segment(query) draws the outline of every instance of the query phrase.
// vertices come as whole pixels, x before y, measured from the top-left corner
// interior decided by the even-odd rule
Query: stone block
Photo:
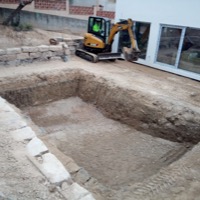
[[[62,60],[61,56],[53,56],[49,59],[52,60]]]
[[[52,57],[52,52],[50,51],[45,51],[47,52],[43,52],[41,58],[46,58],[44,59]]]
[[[66,199],[71,200],[80,200],[90,194],[86,189],[82,187],[78,184],[76,183],[74,183],[66,189],[61,191],[61,192]]]
[[[6,55],[8,54],[0,56],[0,61],[12,61],[16,59],[17,58],[16,54]]]
[[[0,55],[0,61],[3,62],[7,61],[7,55]]]
[[[16,59],[11,61],[7,61],[6,60],[5,65],[10,66],[19,66],[21,64],[20,60]]]
[[[17,59],[22,60],[28,59],[29,57],[29,53],[19,53],[21,54],[17,54]]]
[[[38,47],[36,46],[37,47],[23,46],[25,47],[21,47],[23,53],[33,53],[38,52]]]
[[[15,131],[11,131],[11,134],[16,141],[30,140],[36,137],[35,132],[29,127],[23,127],[25,128],[14,130]]]
[[[38,50],[41,52],[49,51],[49,46],[45,45],[40,45],[39,47],[38,45]]]
[[[27,126],[27,123],[24,121],[23,120],[16,112],[3,112],[2,114],[1,112],[0,119],[0,125],[1,129],[5,130],[6,131],[19,129]]]
[[[38,161],[36,158],[36,157],[29,156],[29,158],[43,174],[43,175],[47,177],[48,180],[52,183],[61,185],[61,183],[65,181],[68,182],[68,181],[72,182],[71,177],[67,170],[66,170],[62,164],[54,155],[50,153],[45,153],[47,154],[42,155],[42,162],[38,162]]]
[[[21,48],[8,48],[6,51],[8,55],[17,54],[21,53]]]
[[[41,140],[36,137],[34,138],[27,144],[26,148],[29,155],[33,156],[37,156],[41,155],[46,152],[48,152],[48,149]]]
[[[61,42],[60,45],[65,49],[69,48],[68,47],[68,43],[67,45],[66,42]]]
[[[55,52],[52,52],[52,57],[55,56],[63,56],[63,51],[59,51]]]
[[[0,56],[3,55],[7,54],[6,53],[6,50],[0,49]]]
[[[60,45],[50,45],[49,48],[50,51],[62,51],[63,47]]]
[[[32,52],[34,53],[30,53],[30,58],[39,58],[43,55],[42,54],[41,52]]]
[[[16,54],[10,54],[12,55],[7,55],[7,61],[11,61],[16,60],[17,56],[16,58]]]

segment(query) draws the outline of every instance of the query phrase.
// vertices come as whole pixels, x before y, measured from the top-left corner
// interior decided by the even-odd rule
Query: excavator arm
[[[126,60],[131,61],[135,61],[137,60],[140,53],[140,51],[138,47],[137,40],[136,40],[132,29],[133,25],[133,21],[130,19],[123,21],[115,24],[112,26],[108,40],[108,45],[111,46],[113,42],[115,35],[120,31],[127,30],[129,34],[131,44],[131,48],[123,47],[123,53]]]

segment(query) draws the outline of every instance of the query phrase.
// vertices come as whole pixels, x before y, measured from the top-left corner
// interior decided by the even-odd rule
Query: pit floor
[[[139,132],[132,127],[104,117],[93,105],[85,103],[79,97],[72,97],[67,99],[61,100],[43,105],[25,108],[23,111],[30,116],[34,123],[39,126],[43,133],[42,138],[54,145],[61,151],[68,156],[74,159],[77,164],[87,170],[91,176],[95,177],[98,181],[107,187],[118,190],[123,188],[125,186],[139,182],[156,173],[160,169],[176,160],[185,153],[187,149],[181,144],[158,138]]]

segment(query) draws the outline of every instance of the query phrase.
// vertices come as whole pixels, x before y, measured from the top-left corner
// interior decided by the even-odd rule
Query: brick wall
[[[69,10],[69,14],[76,15],[93,15],[94,13],[94,8],[93,7],[89,7],[75,6],[70,6]]]
[[[97,11],[97,16],[106,17],[112,19],[116,18],[115,17],[115,12],[107,11]]]
[[[0,0],[0,3],[5,4],[18,4],[19,1],[17,0]]]
[[[46,10],[66,10],[66,0],[35,0],[35,9]]]

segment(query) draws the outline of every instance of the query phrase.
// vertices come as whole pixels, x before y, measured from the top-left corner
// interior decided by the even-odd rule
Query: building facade
[[[131,18],[136,22],[134,26],[135,32],[141,52],[141,55],[138,63],[170,72],[192,78],[200,81],[200,14],[199,10],[200,6],[200,0],[194,0],[190,1],[186,0],[170,0],[166,1],[152,0],[144,0],[140,1],[132,0],[117,0],[116,9],[116,15],[115,20],[120,21],[126,19]],[[122,31],[118,36],[113,45],[115,51],[121,50],[122,46],[129,46],[130,44],[127,33]]]

